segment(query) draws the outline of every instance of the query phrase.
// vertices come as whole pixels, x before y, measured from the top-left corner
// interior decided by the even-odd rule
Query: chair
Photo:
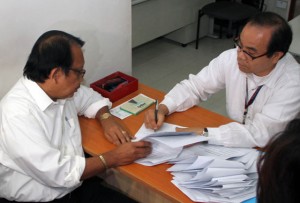
[[[198,13],[197,31],[196,36],[196,49],[198,49],[199,37],[200,21],[202,16],[205,15],[216,20],[218,20],[222,23],[227,22],[228,22],[227,26],[227,36],[232,36],[232,29],[234,24],[237,24],[237,32],[238,34],[239,23],[246,22],[244,21],[248,19],[252,16],[262,11],[264,3],[264,1],[262,0],[242,0],[241,3],[236,2],[232,1],[221,1],[210,3],[201,8]],[[221,23],[220,33],[220,39],[222,36],[222,25]]]

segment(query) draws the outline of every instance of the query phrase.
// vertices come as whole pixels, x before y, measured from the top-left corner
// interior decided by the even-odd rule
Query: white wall
[[[131,0],[30,0],[1,0],[0,5],[0,80],[0,100],[4,95],[20,77],[28,56],[34,43],[40,35],[46,31],[53,29],[59,29],[70,33],[83,39],[86,43],[84,47],[85,63],[85,68],[87,71],[84,84],[88,85],[93,82],[109,74],[118,70],[131,75]]]
[[[276,13],[280,15],[287,20],[288,18],[288,13],[291,1],[292,0],[280,0],[286,2],[287,4],[287,8],[280,8],[276,7],[276,1],[278,0],[265,0],[265,4],[267,5],[267,11],[271,11]]]
[[[200,8],[209,3],[213,2],[213,0],[150,0],[133,6],[132,11],[132,34],[133,40],[132,47],[135,47],[154,39],[172,32],[176,30],[179,33],[174,33],[169,38],[176,40],[175,38],[179,39],[184,37],[185,32],[191,30],[178,30],[181,28],[186,27],[197,21],[198,11]],[[180,40],[177,42],[184,43],[188,43],[195,40],[196,27],[196,23],[192,25],[194,29],[192,31],[192,38],[186,40]],[[203,35],[207,33],[208,29],[208,21],[205,25],[204,17],[201,21],[201,28]]]

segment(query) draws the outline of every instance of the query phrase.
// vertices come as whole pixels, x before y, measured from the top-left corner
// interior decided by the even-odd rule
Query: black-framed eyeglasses
[[[270,53],[268,52],[267,52],[258,56],[254,56],[246,51],[244,50],[243,49],[243,48],[240,42],[240,38],[236,38],[233,40],[236,47],[238,47],[238,49],[244,53],[249,57],[252,59],[250,60],[254,60],[256,59],[267,55],[268,54]]]
[[[78,76],[84,77],[84,76],[86,72],[86,70],[84,69],[79,69],[81,70],[73,68],[69,68],[69,70],[71,70],[78,74]]]

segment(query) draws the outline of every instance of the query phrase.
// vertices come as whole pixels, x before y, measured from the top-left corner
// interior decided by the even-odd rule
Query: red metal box
[[[138,88],[138,80],[135,78],[118,71],[118,72],[113,73],[89,85],[92,88],[103,96],[109,98],[111,102],[114,102],[131,93],[137,90]]]

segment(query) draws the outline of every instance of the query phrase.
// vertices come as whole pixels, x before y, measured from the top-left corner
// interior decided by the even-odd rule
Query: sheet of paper
[[[110,113],[115,116],[121,119],[124,119],[132,115],[132,114],[129,113],[125,111],[121,110],[120,106],[122,105],[119,105],[115,107],[111,109],[110,108]]]
[[[170,132],[174,132],[176,131],[176,127],[181,127],[183,126],[173,125],[175,124],[164,123],[162,127],[156,131],[155,131],[151,129],[147,129],[145,126],[145,124],[143,124],[135,135],[136,140],[139,140],[144,138],[145,137],[146,137],[151,134],[155,133]]]
[[[205,156],[198,156],[196,160],[191,164],[176,164],[169,168],[168,171],[182,171],[194,169],[201,169],[206,167],[215,168],[230,168],[237,169],[235,168],[245,169],[245,167],[242,163],[235,161],[230,161],[213,157]]]
[[[203,156],[210,156],[221,157],[225,159],[228,159],[234,157],[238,157],[243,156],[249,153],[249,152],[256,151],[255,149],[247,148],[233,148],[216,145],[204,144],[200,143],[202,144],[197,144],[190,147],[185,150],[190,150],[194,152],[195,154]]]
[[[190,132],[177,132],[167,131],[165,132],[153,132],[150,134],[139,134],[137,133],[135,137],[136,137],[135,140],[139,141],[144,139],[147,138],[155,139],[157,136],[157,138],[164,137],[171,137],[172,139],[176,139],[181,136],[196,135]],[[144,127],[144,124],[143,125]]]
[[[176,135],[176,137],[174,136],[156,137],[152,137],[151,139],[169,146],[173,148],[176,148],[185,146],[190,145],[195,143],[207,141],[208,139],[207,137],[201,136],[195,134],[191,134],[187,135],[186,134],[182,135]]]
[[[211,193],[211,191],[195,189],[186,188],[186,187],[180,185],[177,181],[173,180],[171,182],[176,186],[192,200],[192,201],[197,202],[213,202],[232,203],[238,203],[243,202],[243,201],[254,197],[255,195],[255,187],[253,187],[245,191],[239,193],[238,196],[230,198],[223,197],[216,194]]]
[[[164,123],[164,124],[161,129],[160,129],[155,132],[153,130],[145,128],[145,124],[143,124],[135,136],[135,140],[133,141],[145,140],[149,139],[154,140],[161,143],[173,148],[183,147],[184,146],[200,142],[203,142],[208,140],[208,138],[203,136],[200,136],[191,132],[175,132],[175,128],[179,126],[167,123]]]
[[[146,128],[144,124],[141,127],[138,132],[137,132],[133,141],[146,140],[152,142],[152,150],[151,154],[147,157],[136,161],[138,163],[145,165],[150,166],[162,163],[174,159],[182,152],[183,146],[206,140],[206,137],[201,136],[190,133],[182,132],[183,133],[175,132],[176,125],[165,123],[162,128],[155,132],[152,130]]]
[[[150,166],[151,166],[167,162],[170,159],[172,159],[178,156],[178,155],[182,150],[182,148],[172,148],[168,146],[158,143],[152,142],[152,153],[145,158],[140,159],[135,162],[143,165]]]
[[[203,181],[209,180],[216,177],[220,177],[236,175],[245,174],[246,172],[246,170],[245,169],[235,168],[206,168],[202,171],[197,173],[197,175],[193,178],[190,180]]]
[[[189,133],[175,133],[176,125],[165,123],[161,129],[155,132],[142,126],[136,134],[136,140],[147,140],[151,142],[153,146],[152,154],[145,158],[136,162],[149,166],[167,162],[175,164],[168,169],[173,176],[172,183],[178,187],[183,192],[192,200],[196,202],[241,202],[255,196],[256,192],[257,177],[256,164],[257,158],[259,154],[257,150],[249,148],[231,148],[203,143],[199,138],[204,138],[203,142],[207,138]]]
[[[248,176],[243,174],[239,175],[236,175],[223,177],[213,178],[210,180],[215,183],[211,184],[213,185],[218,185],[229,184],[238,182],[242,182],[248,179]]]
[[[255,196],[258,176],[256,169],[256,161],[259,154],[256,149],[249,149],[237,148],[225,148],[221,146],[217,146],[205,144],[196,144],[196,149],[190,151],[189,147],[184,149],[182,153],[183,157],[186,155],[190,155],[191,157],[185,160],[178,157],[172,162],[175,164],[168,169],[173,176],[172,183],[178,187],[183,192],[192,200],[198,202],[241,202]],[[192,149],[195,146],[191,146]]]
[[[186,150],[183,149],[182,151],[176,158],[172,159],[171,159],[167,162],[171,164],[180,163],[186,163],[190,164],[194,162],[195,161],[197,157],[193,152]]]

